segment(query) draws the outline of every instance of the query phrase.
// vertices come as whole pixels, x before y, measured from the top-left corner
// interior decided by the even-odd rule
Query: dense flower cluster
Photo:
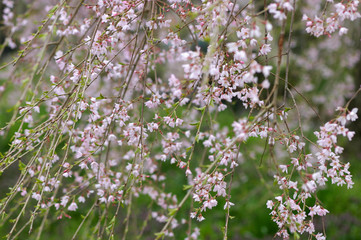
[[[334,11],[326,15],[325,11],[321,17],[314,16],[314,18],[311,18],[306,15],[303,15],[303,20],[306,21],[306,27],[307,25],[306,31],[312,35],[319,37],[322,35],[330,35],[338,30],[339,35],[343,35],[348,32],[348,28],[344,27],[343,22],[347,19],[354,21],[361,17],[361,15],[358,11],[359,0],[353,0],[343,1],[336,3],[332,0],[329,1],[327,1],[327,4],[330,3],[333,5]]]
[[[314,217],[329,213],[315,197],[317,190],[328,182],[349,188],[353,186],[349,163],[341,162],[342,147],[336,142],[341,135],[351,141],[356,133],[346,128],[346,123],[357,119],[357,108],[349,110],[343,96],[349,97],[349,89],[345,87],[337,104],[347,106],[338,108],[340,115],[322,126],[315,134],[317,140],[312,144],[303,131],[314,131],[303,124],[311,119],[309,113],[301,116],[309,101],[297,99],[296,94],[303,96],[289,81],[292,28],[296,11],[305,10],[294,0],[274,0],[266,4],[211,0],[194,1],[182,0],[157,1],[121,0],[63,1],[45,6],[42,0],[34,1],[33,9],[42,14],[28,14],[42,26],[23,29],[27,21],[14,16],[14,1],[4,0],[3,25],[11,29],[6,38],[8,47],[15,48],[14,36],[20,44],[19,52],[12,62],[1,67],[13,82],[15,89],[1,82],[0,92],[14,92],[12,117],[7,124],[0,126],[2,135],[11,137],[9,147],[1,156],[0,172],[9,171],[15,164],[19,165],[18,179],[0,205],[0,212],[11,225],[8,237],[15,238],[27,230],[31,234],[36,228],[40,237],[45,225],[36,220],[53,216],[57,219],[71,218],[74,212],[86,213],[73,237],[74,240],[85,222],[92,223],[91,214],[97,211],[99,220],[94,228],[98,238],[115,237],[119,223],[126,223],[122,231],[124,239],[128,232],[133,204],[139,204],[146,210],[143,229],[137,233],[141,239],[149,220],[164,226],[155,231],[157,238],[174,237],[176,229],[188,227],[186,239],[198,239],[200,235],[199,225],[192,225],[192,219],[205,220],[205,212],[220,206],[226,213],[226,225],[223,236],[226,240],[230,207],[238,205],[231,195],[233,176],[237,177],[237,169],[248,159],[243,155],[267,157],[271,161],[270,170],[281,194],[276,193],[275,200],[266,202],[273,220],[279,228],[277,234],[287,240],[293,234],[309,234],[317,239],[325,239],[324,234],[315,232]],[[337,38],[349,32],[343,23],[361,18],[358,10],[359,0],[327,1],[323,12],[313,18],[304,15],[307,33],[317,37],[324,35]],[[308,62],[316,59],[325,47],[311,50],[305,59],[302,55],[293,63],[309,70],[316,68]],[[187,184],[179,187],[188,191],[179,198],[178,189],[168,189],[174,174]],[[314,87],[305,76],[302,90],[306,92]],[[356,53],[353,61],[347,64],[350,69],[360,57]],[[176,217],[184,208],[188,217]],[[141,204],[144,197],[150,202],[149,207]],[[264,142],[266,146],[263,153],[258,144]],[[275,161],[276,154],[285,164]],[[23,93],[15,92],[21,84]],[[330,36],[338,30],[340,36]],[[291,31],[285,34],[288,24]],[[334,11],[329,13],[332,4]]]
[[[337,146],[337,136],[342,135],[351,141],[355,133],[345,128],[346,120],[354,121],[358,118],[356,114],[359,109],[355,108],[347,114],[345,113],[346,109],[338,108],[342,113],[340,117],[335,120],[328,122],[320,128],[321,130],[314,133],[317,138],[318,149],[316,153],[304,155],[301,153],[297,158],[293,157],[288,165],[279,165],[279,174],[274,176],[275,180],[281,189],[285,191],[282,195],[275,197],[276,201],[267,201],[267,207],[272,210],[271,214],[273,219],[277,224],[280,230],[277,234],[287,239],[289,238],[288,228],[291,233],[297,232],[301,234],[305,232],[313,235],[318,239],[322,239],[322,233],[315,234],[315,228],[312,220],[314,216],[325,216],[329,211],[325,209],[316,201],[315,206],[308,206],[306,202],[318,188],[324,186],[329,179],[334,184],[340,186],[347,184],[347,188],[352,188],[353,184],[352,177],[349,171],[350,163],[343,164],[339,161],[340,155],[343,151],[343,147]],[[292,169],[292,172],[297,171],[302,178],[302,184],[291,180],[289,169]],[[295,151],[297,147],[290,149],[291,143],[287,150],[291,153]],[[302,149],[304,144],[297,143],[298,148]],[[312,219],[307,219],[308,215]]]

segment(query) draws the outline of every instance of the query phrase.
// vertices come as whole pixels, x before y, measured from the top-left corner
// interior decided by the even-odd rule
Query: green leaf
[[[36,178],[36,183],[43,183],[43,181],[39,180],[41,179]]]
[[[157,232],[159,233],[155,233],[156,239],[157,240],[163,237],[164,237],[164,232]]]
[[[188,14],[192,21],[193,20],[198,16],[198,13],[193,11],[189,11]]]
[[[171,208],[173,209],[168,209],[169,212],[169,216],[172,216],[176,214],[178,210],[177,208]]]
[[[204,106],[200,108],[195,108],[196,110],[203,111],[205,110],[206,106]]]
[[[291,110],[293,108],[289,108],[287,106],[284,110],[284,112],[287,112]]]
[[[136,151],[135,150],[135,154],[137,154],[141,152],[141,148],[138,147]]]
[[[63,147],[62,150],[66,150],[66,149],[68,146],[67,142]]]
[[[49,14],[53,14],[58,8],[58,5],[55,5],[49,12]]]
[[[100,96],[96,98],[98,100],[105,99],[105,98],[100,92]]]
[[[22,172],[24,172],[26,168],[26,164],[25,164],[22,162],[20,160],[18,166],[19,164],[19,170]]]
[[[194,126],[198,126],[199,124],[199,122],[195,122],[197,123],[190,123],[190,125]]]

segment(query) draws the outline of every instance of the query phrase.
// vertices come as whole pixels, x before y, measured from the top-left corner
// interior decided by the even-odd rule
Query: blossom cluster
[[[361,17],[361,15],[357,9],[359,4],[359,0],[354,0],[342,1],[336,4],[333,0],[331,1],[327,1],[327,5],[330,2],[334,9],[335,10],[328,14],[324,13],[321,17],[315,16],[313,18],[306,15],[307,14],[303,15],[303,21],[306,21],[306,27],[307,25],[306,31],[310,34],[316,36],[314,37],[319,37],[323,35],[329,36],[338,30],[339,35],[341,36],[347,33],[349,29],[344,26],[344,21],[347,20],[354,21]]]
[[[346,184],[348,188],[352,188],[353,184],[352,177],[349,171],[350,163],[343,164],[339,159],[344,148],[337,146],[337,136],[341,135],[348,138],[351,141],[355,133],[344,126],[347,121],[354,121],[358,118],[356,114],[359,109],[355,108],[351,111],[341,108],[337,108],[342,114],[335,120],[328,122],[314,133],[317,138],[318,149],[316,153],[312,153],[305,155],[302,154],[297,157],[292,157],[289,165],[279,165],[279,174],[275,175],[274,177],[280,189],[285,192],[281,195],[275,197],[276,201],[269,200],[266,207],[272,210],[271,214],[273,219],[277,224],[280,230],[277,234],[285,239],[289,239],[289,232],[293,233],[297,232],[301,234],[306,232],[315,236],[316,239],[324,239],[322,233],[315,233],[315,228],[313,222],[314,216],[325,216],[329,211],[321,206],[317,201],[313,206],[308,205],[307,199],[312,199],[312,195],[321,187],[325,186],[326,182],[330,180],[332,184],[340,186]],[[302,182],[295,181],[291,180],[292,175],[289,171],[290,167],[293,171],[297,171],[302,178]],[[295,150],[289,150],[291,153]]]
[[[353,184],[349,163],[341,162],[342,146],[336,141],[342,136],[351,141],[356,133],[346,128],[346,122],[357,120],[357,109],[348,110],[348,105],[338,108],[339,116],[323,125],[314,134],[317,140],[310,144],[303,131],[313,132],[309,112],[301,114],[309,102],[297,89],[305,90],[311,83],[295,87],[289,74],[292,64],[308,70],[316,70],[309,60],[317,60],[318,50],[309,51],[306,59],[300,56],[295,60],[290,59],[293,44],[292,31],[285,35],[285,26],[293,26],[295,13],[300,7],[295,0],[273,0],[269,5],[217,0],[204,0],[196,2],[185,0],[154,1],[122,0],[64,1],[44,4],[43,0],[37,0],[29,11],[30,20],[42,25],[25,27],[27,21],[16,18],[14,1],[4,0],[3,24],[12,30],[5,43],[12,48],[17,47],[12,37],[20,43],[19,52],[11,63],[0,68],[8,77],[7,83],[0,86],[0,98],[3,91],[15,108],[9,110],[13,116],[0,130],[1,135],[10,135],[9,146],[1,155],[0,172],[11,171],[13,166],[19,165],[18,179],[0,205],[0,213],[5,215],[4,224],[11,224],[8,239],[34,232],[40,237],[48,219],[69,219],[79,213],[84,216],[72,238],[77,238],[85,224],[93,225],[94,218],[99,219],[92,233],[84,232],[82,237],[114,238],[116,234],[130,235],[129,230],[140,239],[146,235],[150,224],[157,238],[174,237],[179,229],[188,229],[186,239],[199,239],[206,211],[216,211],[221,202],[226,216],[223,239],[227,238],[231,207],[236,209],[238,200],[232,196],[232,180],[242,182],[237,171],[250,163],[250,159],[261,156],[261,164],[269,164],[269,170],[281,192],[266,203],[279,230],[276,234],[286,239],[292,234],[309,234],[318,239],[324,239],[323,234],[315,231],[314,218],[327,215],[328,211],[315,197],[318,189],[325,186],[327,182],[351,188]],[[341,36],[349,31],[342,25],[347,20],[353,21],[361,17],[357,10],[360,1],[348,0],[337,3],[328,0],[321,17],[302,17],[306,24],[304,31],[314,36],[331,35],[337,30]],[[144,221],[141,232],[129,222],[138,218]],[[329,5],[334,6],[335,12],[328,13]],[[359,55],[355,55],[351,66],[357,62]],[[331,76],[324,67],[324,77]],[[40,217],[45,222],[38,224]],[[268,12],[274,18],[267,18]],[[259,147],[265,141],[266,147]]]

